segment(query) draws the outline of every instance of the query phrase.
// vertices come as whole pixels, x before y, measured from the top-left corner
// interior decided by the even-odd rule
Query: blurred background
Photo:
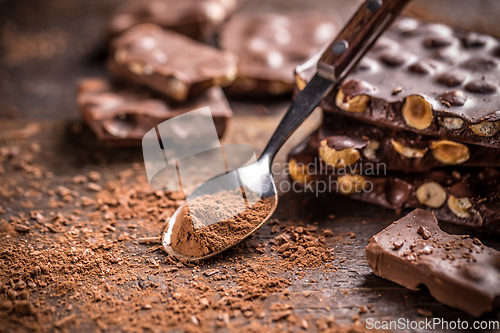
[[[0,0],[0,118],[40,120],[74,120],[80,118],[75,101],[74,93],[76,80],[81,77],[95,75],[106,75],[103,62],[106,48],[104,38],[107,21],[111,13],[122,2],[118,0],[22,0]],[[414,0],[406,11],[427,20],[443,22],[464,29],[471,29],[500,36],[500,28],[497,23],[500,12],[500,1],[492,0]],[[344,22],[357,8],[358,0],[248,0],[240,11],[262,11],[317,10],[334,13]],[[238,114],[238,106],[234,110]]]

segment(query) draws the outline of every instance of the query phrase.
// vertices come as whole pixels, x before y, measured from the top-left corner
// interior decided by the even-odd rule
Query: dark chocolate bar
[[[83,117],[84,122],[90,127],[100,140],[111,146],[141,146],[142,139],[147,131],[162,122],[183,113],[207,106],[210,108],[219,138],[223,136],[228,120],[232,117],[233,113],[220,87],[213,87],[197,98],[180,106],[174,106],[167,104],[164,100],[153,97],[150,91],[136,87],[126,86],[111,82],[103,78],[89,78],[80,81],[77,91],[77,103]]]
[[[491,231],[500,234],[500,168],[460,167],[452,167],[440,168],[424,173],[409,173],[393,171],[386,171],[384,166],[376,163],[368,167],[357,165],[334,170],[325,167],[318,155],[317,139],[311,136],[289,154],[289,169],[291,178],[296,181],[308,184],[313,191],[339,193],[361,201],[392,209],[417,208],[424,208],[433,211],[439,219],[452,223],[468,226],[483,230]]]
[[[181,1],[171,0],[130,0],[122,3],[112,15],[108,24],[107,33],[109,37],[113,37],[134,26],[144,23],[150,23],[155,24],[163,28],[172,30],[198,40],[209,40],[222,24],[236,9],[243,2],[240,0],[185,0]]]
[[[485,246],[476,238],[472,239],[466,235],[452,235],[442,231],[438,225],[438,221],[432,212],[416,209],[401,219],[393,223],[376,235],[371,238],[369,244],[366,248],[366,256],[369,266],[375,274],[413,290],[418,290],[421,285],[425,285],[436,300],[449,306],[463,310],[477,317],[492,311],[500,305],[500,252]]]
[[[136,83],[145,85],[177,101],[183,102],[189,97],[195,97],[215,85],[225,86],[232,82],[236,74],[236,58],[231,52],[219,50],[192,40],[175,32],[164,30],[154,24],[141,24],[130,29],[112,41],[110,56],[108,63],[109,69],[115,74]]]
[[[315,134],[317,139],[316,143],[320,156],[325,163],[334,168],[342,168],[347,166],[356,167],[356,163],[366,167],[373,164],[383,164],[387,170],[394,170],[410,172],[425,172],[435,168],[450,165],[473,166],[487,166],[500,167],[500,149],[481,146],[475,146],[454,141],[426,136],[407,131],[396,131],[379,127],[340,115],[324,112],[323,121],[319,129]]]
[[[401,18],[382,36],[346,79],[338,91],[333,91],[320,104],[323,110],[345,115],[381,126],[401,130],[407,130],[422,134],[436,136],[452,140],[497,148],[500,148],[500,42],[495,38],[485,35],[455,31],[448,27],[440,24],[421,23],[411,18]],[[302,88],[315,70],[318,55],[297,67],[296,76],[298,88]]]
[[[238,95],[268,96],[288,93],[292,91],[294,81],[293,72],[296,66],[305,59],[321,49],[335,36],[339,29],[338,20],[330,15],[314,12],[288,13],[284,14],[255,12],[235,15],[224,26],[221,32],[220,44],[223,49],[233,52],[239,57],[237,78],[225,91],[231,94]]]

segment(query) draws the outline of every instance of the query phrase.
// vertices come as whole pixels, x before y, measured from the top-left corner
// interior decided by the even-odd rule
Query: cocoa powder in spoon
[[[259,199],[250,209],[246,209],[241,213],[228,219],[206,226],[197,218],[192,216],[187,203],[184,208],[182,214],[178,216],[177,221],[170,221],[175,224],[172,230],[172,241],[171,246],[178,252],[187,256],[194,257],[202,257],[222,250],[240,241],[248,236],[258,225],[262,223],[272,209],[274,202],[274,198],[268,198],[264,199]],[[192,209],[196,208],[198,213],[200,207],[204,209],[204,216],[209,220],[216,220],[218,216],[222,216],[229,212],[241,211],[241,191],[238,189],[233,191],[225,191],[215,194],[205,195],[197,198],[189,203]]]

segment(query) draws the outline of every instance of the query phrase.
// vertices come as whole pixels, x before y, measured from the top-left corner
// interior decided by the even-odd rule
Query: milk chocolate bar
[[[116,83],[103,78],[88,78],[80,81],[77,91],[77,103],[84,121],[92,130],[100,140],[111,146],[141,146],[142,139],[147,132],[153,127],[164,121],[183,113],[209,105],[219,138],[223,136],[227,124],[233,113],[220,87],[213,87],[197,98],[181,106],[169,104],[165,101],[155,96],[148,90]]]
[[[107,33],[109,37],[113,37],[121,33],[134,26],[144,23],[150,23],[155,24],[165,29],[169,29],[198,40],[209,40],[222,24],[239,6],[242,1],[234,0],[185,0],[181,1],[169,0],[131,0],[123,2],[112,15],[108,24]]]
[[[383,165],[376,163],[368,167],[362,165],[350,166],[343,169],[332,170],[325,167],[318,155],[317,139],[311,136],[289,154],[289,167],[290,175],[293,180],[307,184],[318,192],[326,192],[339,193],[361,201],[392,209],[419,208],[432,210],[440,220],[494,232],[500,235],[500,168],[462,167],[452,167],[440,168],[424,173],[409,173],[393,171],[387,171]]]
[[[438,225],[438,221],[432,212],[416,209],[401,219],[393,223],[376,235],[371,238],[369,244],[366,248],[366,256],[369,266],[375,274],[413,290],[419,290],[420,285],[425,285],[433,297],[440,302],[467,312],[474,316],[478,317],[493,310],[500,305],[500,252],[485,246],[476,238],[471,239],[468,235],[452,235],[442,231]]]
[[[236,74],[236,58],[232,53],[214,48],[194,41],[186,37],[171,31],[163,30],[154,24],[141,24],[130,29],[112,41],[111,50],[111,55],[108,62],[109,68],[113,73],[130,81],[147,86],[152,89],[157,91],[174,100],[182,102],[191,97],[199,95],[214,85],[225,86],[232,82]]]
[[[408,130],[420,134],[436,136],[453,140],[496,148],[500,148],[500,93],[499,89],[500,75],[500,42],[492,37],[471,32],[455,31],[445,25],[422,23],[410,18],[403,18],[396,21],[391,28],[380,38],[338,90],[329,94],[319,105],[326,111],[345,115],[381,126],[401,130]],[[298,87],[302,88],[315,70],[318,57],[313,57],[297,68],[296,78]]]
[[[228,94],[247,96],[268,96],[285,94],[292,91],[294,81],[293,74],[294,68],[305,59],[321,49],[334,38],[340,27],[338,20],[331,16],[325,14],[313,12],[290,13],[284,14],[255,12],[235,15],[222,29],[221,33],[220,44],[223,49],[233,52],[239,57],[237,78],[226,90]]]
[[[375,163],[384,164],[387,170],[395,170],[409,172],[425,172],[435,168],[450,165],[473,166],[489,166],[500,167],[500,149],[481,146],[475,146],[444,139],[421,135],[407,131],[396,131],[379,127],[350,118],[335,114],[324,112],[323,121],[319,129],[315,134],[317,141],[312,143],[317,145],[320,157],[329,166],[334,168],[355,167],[358,163],[363,168]]]

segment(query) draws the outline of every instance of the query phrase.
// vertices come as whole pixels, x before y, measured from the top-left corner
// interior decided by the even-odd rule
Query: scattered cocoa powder
[[[223,191],[216,194],[206,195],[197,198],[188,204],[184,206],[183,213],[177,219],[177,221],[170,221],[175,224],[172,229],[172,241],[171,246],[180,253],[190,257],[202,257],[210,254],[219,252],[242,240],[251,234],[254,229],[266,219],[272,210],[274,202],[274,198],[259,199],[254,206],[248,209],[241,207],[242,201],[242,191],[239,189],[231,191]],[[197,214],[202,213],[201,218],[207,221],[216,221],[220,220],[220,216],[225,216],[244,210],[243,212],[232,217],[210,225],[204,225],[205,221],[201,221],[199,216],[193,217],[189,207],[196,210]]]
[[[333,258],[327,243],[323,231],[322,236],[317,235],[317,226],[311,225],[304,226],[286,226],[281,234],[270,241],[271,249],[276,251],[285,261],[280,265],[286,269],[310,267],[316,267],[331,262]]]
[[[265,234],[240,243],[214,259],[192,263],[179,261],[163,252],[160,244],[141,243],[140,239],[159,236],[175,210],[184,203],[182,193],[157,191],[150,189],[143,167],[138,163],[102,166],[84,166],[74,174],[67,159],[59,169],[52,164],[50,154],[54,147],[41,142],[36,137],[30,142],[3,145],[0,149],[0,265],[0,318],[3,330],[15,332],[92,331],[152,331],[209,332],[218,330],[232,332],[276,332],[306,330],[325,332],[365,332],[360,324],[342,326],[331,320],[331,314],[320,311],[304,312],[300,307],[286,306],[303,285],[294,281],[312,276],[311,270],[324,271],[327,276],[334,277],[336,269],[332,264],[332,243],[340,239],[331,232],[326,239],[322,230],[313,224],[272,218],[265,227],[279,235],[269,240]],[[87,190],[89,180],[99,185],[101,189]],[[282,253],[276,250],[285,242],[289,248]],[[42,148],[33,150],[33,143]]]

